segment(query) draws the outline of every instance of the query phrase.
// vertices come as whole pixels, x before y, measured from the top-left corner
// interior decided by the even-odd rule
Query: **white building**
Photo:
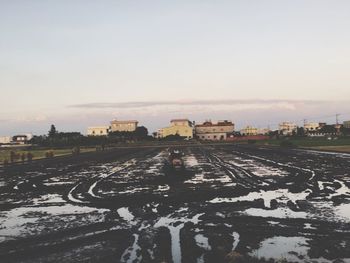
[[[291,134],[296,133],[297,129],[297,125],[295,123],[289,122],[283,122],[279,124],[279,130],[280,134],[285,135],[293,135]]]
[[[259,128],[258,131],[258,135],[268,135],[270,133],[270,129],[266,128]]]
[[[93,127],[88,127],[87,131],[87,135],[90,136],[107,136],[109,132],[110,128],[109,126],[95,126]]]
[[[304,128],[305,132],[314,132],[319,130],[320,128],[320,124],[318,123],[312,122],[314,123],[306,123],[304,124]]]
[[[202,124],[195,125],[195,132],[198,139],[203,140],[226,140],[228,135],[233,133],[234,131],[234,125],[235,124],[230,121],[225,120],[223,121],[219,121],[216,123],[212,123],[211,121],[207,121]]]
[[[113,120],[112,122],[111,120],[111,127],[110,131],[113,132],[132,132],[136,130],[138,123],[138,121],[134,120],[125,120],[121,121],[117,120]]]

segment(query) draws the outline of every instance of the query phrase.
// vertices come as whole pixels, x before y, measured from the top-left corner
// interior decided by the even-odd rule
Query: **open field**
[[[341,137],[337,139],[328,140],[327,138],[311,138],[308,137],[304,138],[292,138],[288,139],[292,144],[298,147],[309,147],[328,146],[350,146],[350,137]],[[279,145],[284,139],[279,139],[281,140],[275,139],[269,139],[271,140],[259,141],[258,144]]]
[[[166,147],[118,149],[67,159],[48,160],[45,164],[37,163],[0,168],[0,256],[3,262],[175,262],[237,262],[232,259],[242,258],[243,262],[272,262],[282,260],[286,262],[350,262],[350,154],[328,153],[298,149],[287,149],[250,145],[183,146],[186,171],[177,175],[164,172],[164,161],[168,155]]]
[[[308,147],[311,149],[327,151],[331,151],[340,152],[350,153],[350,145],[340,145],[338,146],[320,146]]]

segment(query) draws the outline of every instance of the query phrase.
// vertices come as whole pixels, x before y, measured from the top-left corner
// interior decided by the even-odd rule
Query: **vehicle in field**
[[[185,170],[185,167],[184,162],[182,158],[184,154],[180,150],[176,149],[170,149],[169,152],[168,160],[167,160],[165,165],[166,171],[171,172],[180,172]]]

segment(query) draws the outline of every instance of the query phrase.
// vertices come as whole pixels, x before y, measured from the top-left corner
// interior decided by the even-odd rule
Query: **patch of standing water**
[[[182,261],[181,249],[180,234],[181,229],[184,227],[185,223],[191,222],[194,224],[198,224],[199,220],[199,217],[203,215],[204,213],[202,214],[198,214],[191,218],[173,218],[170,216],[160,218],[158,222],[153,226],[156,228],[162,227],[166,227],[169,229],[171,236],[171,247],[173,262],[176,263],[181,263]],[[178,212],[182,210],[177,211]]]
[[[309,246],[308,243],[309,239],[302,237],[292,237],[276,236],[271,238],[268,238],[261,242],[259,248],[249,253],[252,257],[263,258],[266,260],[272,259],[277,260],[281,260],[285,259],[289,262],[310,262],[308,261],[324,263],[333,262],[324,258],[310,259],[308,255]]]
[[[329,194],[329,198],[335,197],[336,196],[350,194],[350,189],[346,186],[344,182],[337,180],[335,180],[333,181],[340,184],[340,188],[336,189],[335,193],[330,195]]]
[[[270,205],[271,201],[275,199],[285,204],[289,201],[292,201],[295,205],[297,200],[305,200],[310,194],[310,190],[307,190],[303,192],[299,193],[292,193],[287,190],[289,189],[280,189],[278,190],[274,190],[266,191],[262,190],[258,192],[252,192],[245,196],[243,196],[232,198],[215,198],[207,202],[212,203],[228,203],[233,202],[231,203],[242,201],[252,201],[260,199],[264,199],[264,203],[265,207],[269,208],[271,207]]]
[[[346,221],[350,222],[350,203],[346,204],[342,204],[336,207],[335,210],[335,214],[341,218],[345,219]]]
[[[129,210],[127,207],[122,207],[117,210],[117,212],[121,218],[122,218],[126,221],[133,224],[135,222],[131,222],[134,220],[134,216],[133,215]]]
[[[86,214],[93,213],[102,214],[109,211],[108,209],[99,209],[87,207],[75,206],[70,204],[66,204],[61,206],[34,207],[22,207],[3,212],[0,212],[0,223],[1,227],[0,232],[0,236],[7,237],[14,237],[18,236],[22,234],[26,231],[26,227],[30,224],[34,224],[46,216],[56,216],[69,215]]]
[[[234,242],[232,247],[232,251],[234,251],[237,247],[239,243],[240,239],[240,235],[236,232],[233,232],[232,235],[233,239],[234,237]]]
[[[306,257],[308,249],[307,239],[303,237],[292,237],[276,236],[271,238],[266,239],[260,243],[259,249],[255,250],[250,253],[251,256],[259,258],[272,259],[285,259],[289,261],[298,262],[305,262],[298,257]]]
[[[48,195],[43,195],[39,198],[34,198],[33,201],[34,205],[46,204],[51,203],[66,203],[66,202],[60,195],[56,194],[46,194]]]
[[[138,255],[137,252],[141,250],[141,247],[138,245],[139,235],[135,234],[133,234],[134,238],[134,242],[132,246],[124,252],[121,258],[121,262],[130,263],[137,262],[141,262],[142,258],[142,254]]]
[[[201,234],[197,234],[195,237],[195,238],[197,245],[205,250],[211,250],[211,246],[209,244],[208,238]]]
[[[206,251],[210,251],[211,249],[211,245],[210,247],[208,238],[201,234],[197,234],[195,237],[196,244],[201,248]],[[204,253],[202,253],[202,255],[197,259],[197,263],[203,263],[204,261]]]
[[[184,161],[186,166],[191,167],[197,166],[198,165],[198,161],[196,157],[192,154],[191,155],[184,157]]]
[[[244,211],[244,214],[250,215],[251,216],[262,217],[269,218],[267,217],[276,218],[307,218],[308,214],[305,212],[296,212],[289,209],[287,208],[282,207],[272,210],[268,210],[256,208],[250,208]]]

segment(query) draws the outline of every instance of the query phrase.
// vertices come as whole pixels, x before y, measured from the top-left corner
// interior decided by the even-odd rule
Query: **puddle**
[[[285,259],[292,262],[305,262],[305,260],[300,258],[300,257],[304,258],[307,257],[308,247],[308,242],[307,244],[308,239],[303,237],[294,237],[274,236],[276,237],[269,238],[261,242],[259,249],[255,250],[250,253],[251,256],[256,257],[260,259],[262,258],[269,259],[281,260]]]
[[[271,201],[275,199],[279,202],[285,204],[289,201],[292,201],[295,205],[298,200],[304,200],[309,196],[311,191],[309,190],[299,193],[292,193],[287,190],[289,189],[278,189],[280,190],[276,190],[266,191],[262,190],[258,192],[252,192],[245,196],[236,197],[232,198],[215,198],[207,202],[212,203],[233,203],[241,201],[252,201],[260,199],[263,199],[265,207],[270,208],[271,206]]]
[[[267,217],[278,218],[282,218],[280,219],[287,218],[307,218],[308,214],[305,212],[296,212],[291,210],[287,208],[282,207],[272,210],[266,210],[258,208],[250,208],[244,211],[244,214],[252,216],[269,218]]]
[[[156,228],[162,227],[166,227],[169,229],[171,237],[171,249],[172,253],[173,263],[181,263],[182,261],[181,247],[180,238],[180,232],[183,227],[184,227],[185,223],[191,222],[194,224],[198,224],[199,220],[199,217],[203,215],[204,213],[202,214],[198,214],[191,218],[183,218],[185,217],[177,218],[172,218],[171,216],[165,217],[160,218],[158,222],[153,226]],[[184,210],[179,210],[176,212],[180,212]]]

